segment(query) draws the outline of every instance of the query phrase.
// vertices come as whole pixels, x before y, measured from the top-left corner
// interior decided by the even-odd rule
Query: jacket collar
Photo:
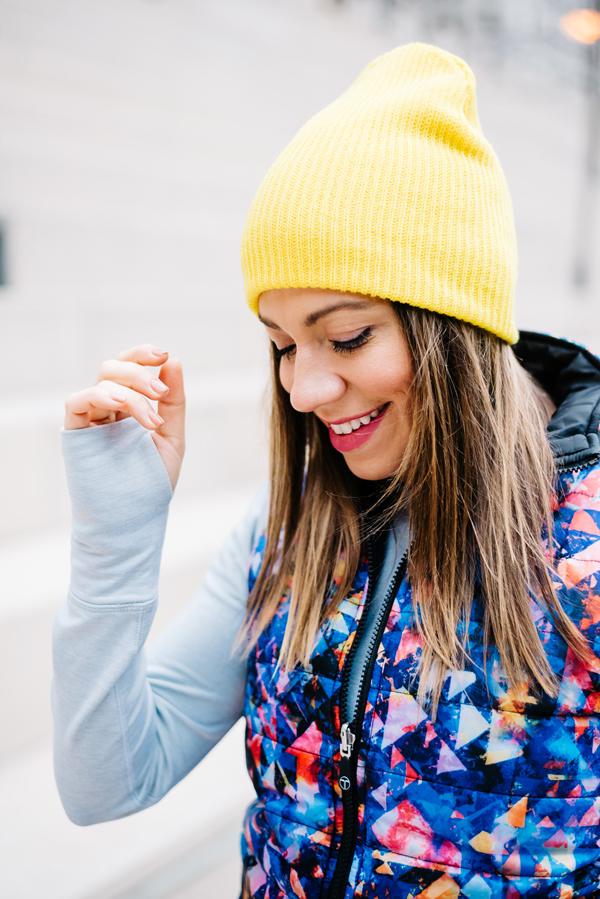
[[[559,471],[566,471],[589,467],[600,460],[600,359],[584,348],[568,341],[535,332],[521,331],[519,341],[513,348],[517,357],[523,366],[538,382],[551,397],[557,409],[548,426],[548,433]]]

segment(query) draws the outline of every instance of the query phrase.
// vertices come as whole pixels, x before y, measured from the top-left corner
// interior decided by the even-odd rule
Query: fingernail
[[[154,424],[159,425],[160,425],[164,423],[163,419],[154,412],[153,411],[149,411],[148,415],[150,419]]]
[[[111,394],[110,397],[112,400],[118,403],[122,403],[126,401],[126,397],[124,395],[116,394]]]
[[[150,381],[150,385],[155,392],[162,393],[166,392],[169,388],[162,382],[158,379],[153,379]]]
[[[166,351],[164,351],[158,348],[154,347],[151,351],[152,354],[158,357],[167,354]]]

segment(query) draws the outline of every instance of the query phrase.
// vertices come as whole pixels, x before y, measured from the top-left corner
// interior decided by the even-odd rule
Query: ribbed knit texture
[[[346,93],[310,120],[298,133],[267,174],[251,206],[243,235],[242,264],[248,303],[256,313],[260,294],[265,290],[290,287],[331,289],[370,295],[444,313],[486,329],[513,344],[518,337],[513,314],[517,258],[511,199],[498,159],[481,132],[476,107],[474,74],[460,58],[429,45],[417,43],[400,47],[374,60]]]

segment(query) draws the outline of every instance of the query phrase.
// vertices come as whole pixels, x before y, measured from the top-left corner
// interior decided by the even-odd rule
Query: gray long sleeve
[[[57,614],[54,631],[53,707],[55,722],[55,772],[61,797],[69,817],[77,824],[89,824],[129,815],[158,801],[205,756],[241,715],[246,672],[245,660],[231,651],[244,614],[249,560],[265,518],[265,494],[260,495],[227,540],[190,605],[146,652],[143,647],[155,613],[161,553],[171,495],[169,478],[150,434],[131,418],[121,422],[88,429],[62,432],[63,448],[73,509],[72,576],[68,597]]]

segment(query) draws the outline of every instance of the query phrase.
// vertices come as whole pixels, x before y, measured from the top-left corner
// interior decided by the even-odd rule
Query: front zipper
[[[357,648],[365,636],[368,613],[372,600],[374,583],[370,575],[364,609],[356,631],[355,637],[343,670],[339,704],[341,725],[340,730],[340,758],[338,782],[342,795],[343,827],[337,862],[327,895],[327,899],[343,899],[347,886],[355,851],[358,832],[358,797],[356,775],[360,741],[357,737],[362,731],[363,720],[378,649],[399,587],[406,573],[407,557],[406,552],[395,572],[381,607],[367,637],[369,645],[359,681],[360,685],[356,694],[351,696],[349,690]],[[559,473],[571,473],[589,467],[599,462],[599,458],[569,468],[559,469]],[[373,569],[372,548],[369,542],[368,547],[369,574]]]
[[[365,604],[356,632],[354,640],[343,669],[339,705],[341,726],[340,731],[340,758],[338,782],[342,795],[343,827],[337,862],[328,893],[328,899],[340,899],[344,896],[354,856],[358,832],[358,802],[356,773],[363,720],[378,649],[398,590],[406,571],[407,559],[406,553],[397,568],[382,604],[367,634],[366,632],[369,609],[372,601],[374,585],[371,575],[373,568],[372,547],[368,543],[369,582]],[[369,640],[366,657],[360,674],[358,691],[350,696],[350,686],[357,649],[363,639]]]

